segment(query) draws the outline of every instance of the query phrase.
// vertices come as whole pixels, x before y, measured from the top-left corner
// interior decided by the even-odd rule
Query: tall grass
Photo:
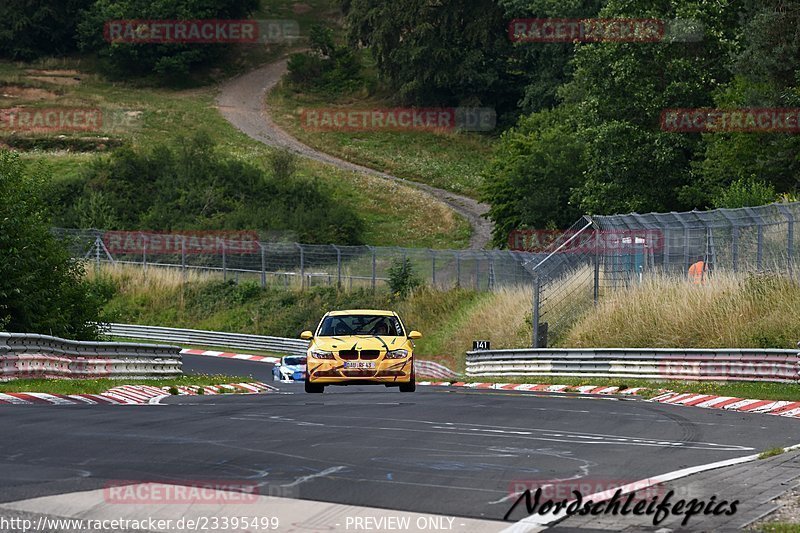
[[[740,274],[717,272],[702,285],[690,283],[686,279],[663,275],[648,277],[638,284],[606,294],[596,306],[580,318],[567,334],[562,344],[571,347],[676,347],[717,348],[733,347],[754,348],[794,348],[800,337],[800,285],[790,279],[772,274]]]
[[[462,368],[465,352],[471,348],[473,340],[488,339],[496,347],[514,347],[530,345],[530,290],[526,288],[501,288],[493,292],[479,292],[464,289],[436,290],[429,288],[418,289],[406,298],[397,299],[381,288],[374,292],[368,289],[338,290],[334,287],[313,287],[300,290],[296,287],[268,286],[262,289],[256,281],[244,281],[238,284],[223,283],[218,274],[188,273],[185,283],[180,270],[151,267],[144,271],[141,267],[104,265],[96,272],[89,267],[90,278],[113,286],[115,294],[106,307],[120,322],[294,337],[304,329],[312,329],[325,312],[336,309],[361,308],[383,308],[397,311],[408,328],[419,330],[425,335],[417,344],[417,353]]]

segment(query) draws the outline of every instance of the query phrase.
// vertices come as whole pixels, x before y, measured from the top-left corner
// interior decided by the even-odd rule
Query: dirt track
[[[223,84],[216,102],[221,114],[237,128],[252,138],[265,144],[290,150],[302,156],[333,165],[345,170],[369,174],[415,187],[429,194],[445,204],[468,220],[473,230],[470,242],[470,249],[484,249],[491,240],[492,223],[481,216],[488,211],[488,206],[473,199],[427,185],[407,180],[385,173],[349,162],[309,147],[290,135],[274,123],[265,104],[264,94],[277,84],[286,71],[286,58],[233,79]]]

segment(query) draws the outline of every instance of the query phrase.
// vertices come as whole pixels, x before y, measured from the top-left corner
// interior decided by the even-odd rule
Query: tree
[[[97,52],[108,72],[119,77],[132,77],[154,74],[164,80],[181,80],[193,67],[220,60],[229,47],[222,44],[177,43],[173,44],[133,43],[111,43],[106,41],[103,33],[106,22],[114,20],[151,20],[244,19],[251,15],[259,6],[259,0],[95,0],[91,7],[82,13],[82,19],[78,26],[78,40],[82,50]]]
[[[89,6],[93,0],[3,0],[0,4],[0,57],[29,61],[41,56],[54,55],[63,55],[74,51],[77,47],[75,32],[81,11]]]
[[[101,290],[101,286],[86,282],[82,265],[71,258],[64,244],[51,235],[49,215],[41,199],[41,191],[48,181],[45,176],[26,167],[16,154],[0,149],[0,226],[0,248],[4,257],[0,264],[0,328],[6,331],[36,333],[79,339],[94,339],[99,335],[96,323],[104,321],[102,306],[109,295]]]
[[[350,44],[357,46],[369,46],[380,73],[388,82],[400,101],[411,104],[436,106],[466,105],[495,107],[498,113],[514,109],[521,91],[522,79],[508,67],[513,48],[508,38],[506,17],[495,0],[447,0],[443,2],[429,2],[422,0],[398,0],[387,2],[376,0],[352,0],[344,4]]]
[[[566,228],[581,216],[580,210],[569,202],[574,187],[582,183],[587,161],[586,142],[576,133],[576,120],[568,106],[551,111],[542,111],[521,118],[515,127],[504,133],[485,173],[483,199],[491,204],[489,216],[494,222],[493,241],[496,246],[504,246],[511,231],[522,227],[539,228]]]
[[[791,108],[800,107],[800,32],[795,31],[800,24],[800,0],[771,0],[762,5],[741,29],[740,35],[741,49],[734,56],[731,68],[736,77],[730,84],[716,94],[715,105],[722,108],[764,107]],[[707,200],[717,197],[736,183],[754,177],[781,193],[795,192],[800,185],[800,136],[788,133],[757,132],[753,133],[721,133],[705,135],[705,158],[697,165],[698,183]]]
[[[739,13],[724,2],[706,2],[702,0],[663,0],[656,2],[641,0],[609,0],[598,16],[605,18],[623,17],[697,20],[703,25],[702,39],[690,42],[665,40],[657,42],[607,42],[582,44],[577,47],[573,61],[574,77],[558,92],[564,101],[575,106],[581,130],[588,143],[589,159],[583,184],[575,189],[572,199],[582,211],[599,214],[633,211],[667,211],[694,207],[687,192],[694,184],[693,162],[703,158],[704,146],[700,134],[668,133],[660,130],[661,110],[678,107],[707,107],[713,105],[713,94],[732,77],[726,66],[731,53],[736,49]]]

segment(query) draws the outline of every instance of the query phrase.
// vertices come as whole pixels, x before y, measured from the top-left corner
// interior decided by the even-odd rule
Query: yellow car
[[[413,365],[413,340],[421,338],[421,333],[414,331],[407,332],[397,314],[391,311],[377,310],[346,310],[329,312],[321,320],[315,332],[303,331],[300,337],[311,341],[307,353],[307,373],[304,390],[309,393],[323,393],[325,385],[370,384],[383,384],[387,386],[398,386],[401,392],[415,392],[415,377]]]

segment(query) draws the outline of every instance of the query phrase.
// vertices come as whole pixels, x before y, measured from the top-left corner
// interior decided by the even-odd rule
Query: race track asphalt
[[[173,482],[207,479],[258,482],[262,494],[284,497],[444,515],[500,520],[513,503],[510,494],[522,483],[540,485],[550,480],[578,479],[621,484],[696,465],[748,455],[770,448],[800,443],[800,422],[790,418],[673,406],[623,398],[420,386],[413,395],[382,387],[329,387],[323,395],[305,395],[301,384],[277,384],[281,392],[259,395],[188,396],[167,398],[161,406],[0,406],[0,503],[99,488],[114,480]],[[254,376],[265,381],[271,378],[271,364],[187,356],[184,365],[186,372],[220,372]]]

